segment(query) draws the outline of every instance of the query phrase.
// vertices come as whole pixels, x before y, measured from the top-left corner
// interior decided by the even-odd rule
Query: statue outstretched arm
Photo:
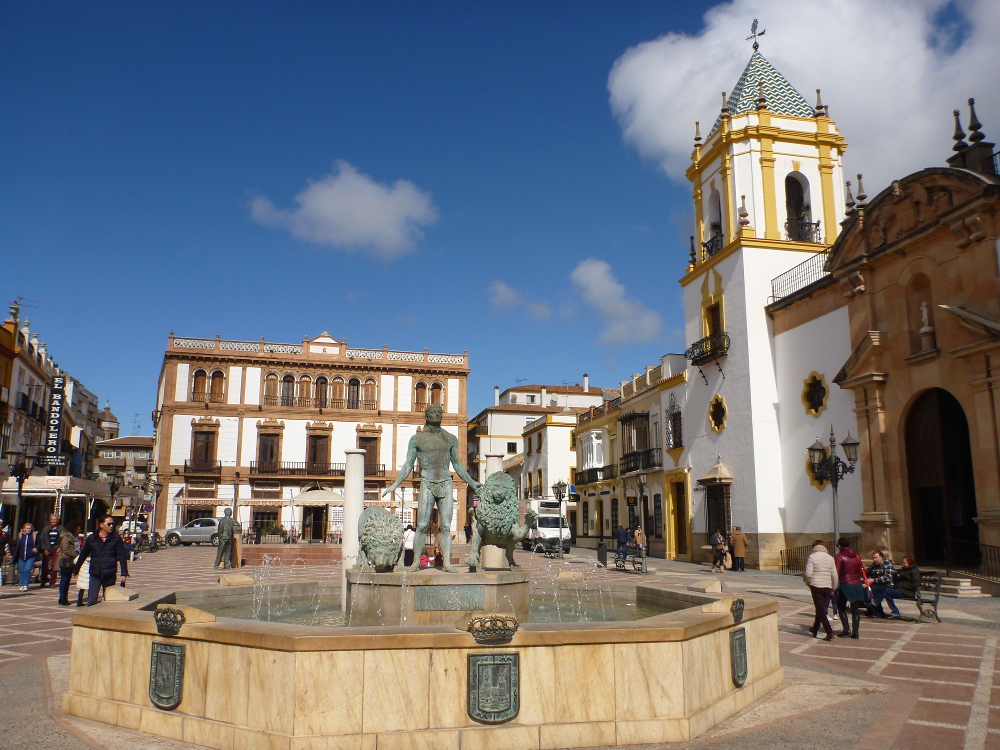
[[[381,496],[384,496],[396,490],[409,476],[414,466],[417,453],[417,437],[415,434],[409,441],[406,457],[396,480],[388,487],[381,491]]]
[[[476,492],[480,490],[482,485],[471,477],[466,469],[462,464],[459,457],[457,447],[457,441],[452,441],[450,451],[450,459],[451,463],[459,477]]]

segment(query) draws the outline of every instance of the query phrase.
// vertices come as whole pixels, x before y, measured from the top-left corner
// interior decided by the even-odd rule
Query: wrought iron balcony
[[[820,230],[820,222],[811,222],[796,220],[788,220],[785,224],[785,231],[787,239],[791,241],[805,242],[819,244],[822,242]]]
[[[330,476],[341,477],[345,475],[346,463],[312,462],[252,461],[250,465],[250,475],[291,476]],[[385,477],[385,466],[382,464],[365,464],[365,477]]]
[[[685,352],[685,357],[695,366],[708,362],[714,361],[726,355],[730,346],[730,338],[726,332],[720,331],[693,343]]]
[[[662,467],[661,452],[658,448],[651,449],[629,453],[622,456],[619,462],[620,464],[621,475],[658,468]]]
[[[591,484],[615,478],[618,474],[616,466],[614,464],[605,466],[582,470],[575,473],[575,484],[580,485],[584,485]]]
[[[184,461],[184,473],[221,474],[221,461],[201,459],[192,459]]]
[[[707,241],[702,243],[704,250],[704,258],[709,258],[720,252],[723,246],[723,235],[721,232],[714,235]]]

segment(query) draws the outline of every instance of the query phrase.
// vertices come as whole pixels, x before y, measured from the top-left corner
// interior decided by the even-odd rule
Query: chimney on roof
[[[494,390],[494,406],[498,406],[500,403],[500,389],[498,385],[495,385]]]
[[[583,393],[589,393],[589,374],[584,372],[583,379]]]
[[[542,406],[546,405],[547,392],[547,388],[544,386],[541,387],[540,402]]]

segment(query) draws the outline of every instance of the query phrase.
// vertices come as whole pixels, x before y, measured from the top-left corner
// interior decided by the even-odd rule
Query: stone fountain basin
[[[147,593],[128,603],[105,603],[74,615],[69,688],[62,698],[64,712],[211,748],[356,749],[431,747],[442,750],[571,748],[690,740],[782,684],[778,649],[777,602],[762,595],[745,595],[742,620],[737,624],[730,608],[737,597],[683,590],[655,584],[635,586],[635,597],[662,599],[666,608],[686,608],[632,622],[532,623],[522,624],[508,644],[479,645],[469,633],[447,625],[327,628],[219,618],[191,604],[212,601],[223,607],[228,597],[246,596],[253,587],[222,587]],[[519,660],[519,713],[503,724],[482,724],[469,715],[469,655],[516,654]],[[150,659],[154,643],[185,646],[181,701],[173,711],[155,707],[150,698]],[[151,612],[160,603],[177,605],[188,619],[175,637],[158,634]],[[731,634],[742,629],[746,645],[746,679],[735,685]],[[128,655],[129,670],[107,654]]]

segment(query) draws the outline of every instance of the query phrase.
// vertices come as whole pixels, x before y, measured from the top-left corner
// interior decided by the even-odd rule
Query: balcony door
[[[214,465],[216,453],[216,433],[213,431],[199,431],[193,433],[192,450],[192,467],[196,469],[206,469],[210,468]]]
[[[326,474],[329,468],[330,446],[330,437],[327,435],[310,435],[307,440],[307,473],[312,474]]]
[[[260,471],[267,472],[272,472],[277,471],[279,459],[279,446],[280,436],[276,434],[263,434],[259,435],[258,452],[258,467]]]
[[[358,437],[358,448],[366,451],[365,458],[365,468],[379,464],[379,437]]]

